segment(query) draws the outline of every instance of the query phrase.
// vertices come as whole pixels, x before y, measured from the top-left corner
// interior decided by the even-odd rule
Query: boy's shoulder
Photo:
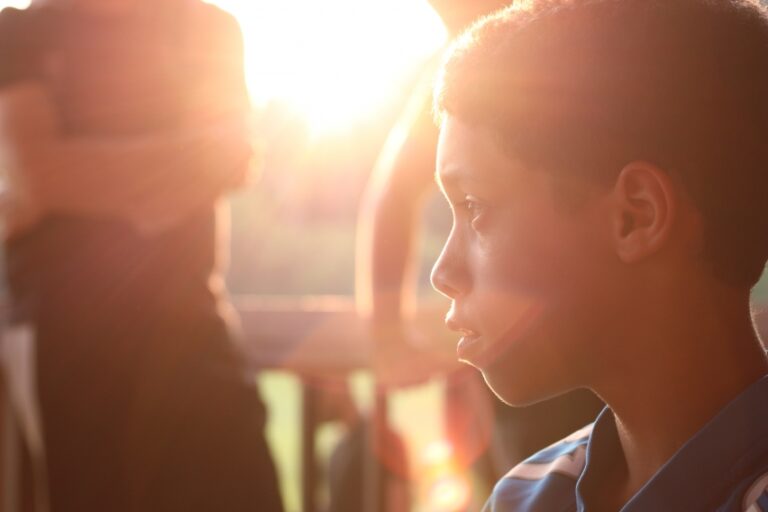
[[[626,510],[704,510],[720,512],[768,512],[768,438],[764,435],[768,428],[768,376],[752,386],[729,404],[706,426],[685,444],[631,501]],[[595,422],[530,457],[509,471],[497,484],[483,512],[541,512],[555,510],[577,510],[582,492],[596,496],[607,467],[594,459],[605,459],[611,448],[616,449],[615,429],[612,412],[606,408]],[[587,468],[587,452],[591,460]]]
[[[762,512],[768,510],[768,467],[766,467],[764,472],[760,473],[757,477],[751,476],[742,486],[747,485],[746,490],[742,493],[737,493],[734,497],[736,501],[735,505],[740,506],[739,508],[733,507],[734,510],[741,510],[745,512]],[[740,504],[738,501],[738,496],[743,496]]]
[[[498,512],[518,510],[534,511],[567,510],[570,505],[576,506],[576,482],[586,467],[586,455],[588,442],[595,424],[590,424],[533,455],[510,470],[496,485],[485,507],[484,512]]]
[[[673,455],[626,505],[626,511],[675,510],[730,512],[768,512],[768,429],[768,375],[753,384],[728,404]],[[534,512],[556,510],[576,510],[584,505],[582,498],[598,499],[620,449],[613,413],[606,407],[593,424],[543,450],[512,469],[497,485],[486,507],[485,512]]]

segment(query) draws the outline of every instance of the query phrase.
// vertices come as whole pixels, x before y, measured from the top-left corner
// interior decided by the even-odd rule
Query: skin
[[[596,207],[582,207],[573,215],[567,215],[556,206],[552,174],[531,171],[506,156],[487,132],[471,128],[449,118],[443,127],[438,148],[438,180],[453,212],[454,224],[444,249],[433,271],[432,280],[435,287],[453,301],[446,321],[450,328],[464,333],[459,346],[459,357],[482,369],[487,382],[506,401],[515,405],[526,405],[558,394],[565,385],[564,376],[575,371],[574,364],[580,356],[581,338],[561,342],[560,332],[587,332],[595,330],[592,326],[578,325],[589,322],[591,305],[583,299],[582,289],[594,280],[606,267],[608,258],[597,253],[593,240],[596,236],[593,219],[598,214]]]
[[[436,176],[453,211],[454,225],[432,275],[433,286],[452,300],[447,325],[463,334],[458,355],[480,370],[498,397],[515,406],[532,403],[576,388],[589,387],[607,403],[614,413],[624,457],[614,469],[615,480],[606,484],[605,510],[616,510],[640,489],[677,449],[740,392],[767,373],[768,365],[749,316],[749,289],[735,288],[716,279],[703,253],[703,225],[700,214],[683,189],[662,170],[646,162],[628,162],[612,184],[602,186],[559,177],[558,173],[529,168],[504,151],[487,129],[466,124],[448,114],[441,129]],[[563,205],[562,188],[582,199],[575,205]]]
[[[3,91],[0,95],[0,146],[3,150],[2,161],[9,178],[9,191],[2,199],[8,237],[32,227],[48,212],[121,218],[147,234],[155,234],[175,225],[203,204],[212,203],[220,194],[241,184],[246,177],[247,163],[252,153],[238,122],[220,122],[212,127],[160,134],[120,138],[65,138],[60,136],[55,116],[56,110],[43,86],[33,83],[25,83]],[[66,168],[66,173],[56,172]]]
[[[223,195],[246,182],[252,153],[247,125],[249,106],[242,66],[242,42],[239,32],[231,27],[212,27],[208,16],[196,16],[207,11],[192,9],[187,19],[191,33],[211,33],[210,37],[193,38],[188,44],[205,43],[205,52],[191,46],[189,53],[196,56],[205,78],[187,85],[187,107],[179,130],[120,137],[63,137],[59,130],[56,109],[43,84],[26,81],[0,91],[0,144],[3,150],[3,164],[9,176],[10,189],[0,203],[5,219],[5,236],[9,237],[29,229],[48,213],[63,213],[124,219],[144,235],[156,235],[173,227],[203,206],[215,204]],[[120,15],[141,4],[138,0],[101,2],[90,0],[51,0],[47,3],[92,11],[108,10],[111,14]]]

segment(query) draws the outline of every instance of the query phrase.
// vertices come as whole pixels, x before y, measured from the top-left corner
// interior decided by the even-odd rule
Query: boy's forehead
[[[539,190],[550,190],[562,182],[565,174],[531,167],[504,148],[495,132],[487,127],[464,122],[454,117],[446,116],[441,125],[436,158],[436,181],[445,192],[476,193],[498,199],[505,197],[521,200],[529,192],[537,195]]]
[[[437,175],[439,184],[458,181],[477,181],[495,178],[499,178],[504,168],[508,168],[513,162],[507,154],[502,151],[491,131],[487,128],[466,123],[452,116],[446,116],[441,125],[437,151]]]

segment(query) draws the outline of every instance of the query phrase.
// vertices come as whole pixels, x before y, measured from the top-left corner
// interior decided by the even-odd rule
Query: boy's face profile
[[[459,357],[480,369],[488,383],[501,398],[516,406],[546,398],[583,383],[587,346],[596,337],[597,321],[609,311],[612,264],[603,239],[606,196],[593,189],[583,189],[586,199],[577,207],[562,205],[555,190],[556,178],[552,173],[526,168],[503,151],[489,130],[468,125],[448,115],[443,122],[437,156],[437,177],[453,212],[453,228],[432,273],[433,286],[453,300],[447,319],[448,326],[462,334],[458,349]],[[588,187],[584,184],[571,184],[575,187]]]

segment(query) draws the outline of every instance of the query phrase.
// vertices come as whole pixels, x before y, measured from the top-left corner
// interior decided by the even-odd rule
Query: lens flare
[[[430,443],[424,449],[422,459],[425,464],[432,467],[450,462],[454,452],[452,444],[445,440],[438,440]]]
[[[422,453],[422,462],[424,470],[426,489],[426,510],[430,512],[459,512],[467,509],[471,499],[471,485],[466,475],[462,473],[456,460],[454,447],[446,440],[436,440],[425,447]]]
[[[433,483],[430,489],[428,505],[427,509],[431,512],[458,512],[466,509],[469,504],[471,493],[469,484],[466,478],[455,474],[443,476]]]

